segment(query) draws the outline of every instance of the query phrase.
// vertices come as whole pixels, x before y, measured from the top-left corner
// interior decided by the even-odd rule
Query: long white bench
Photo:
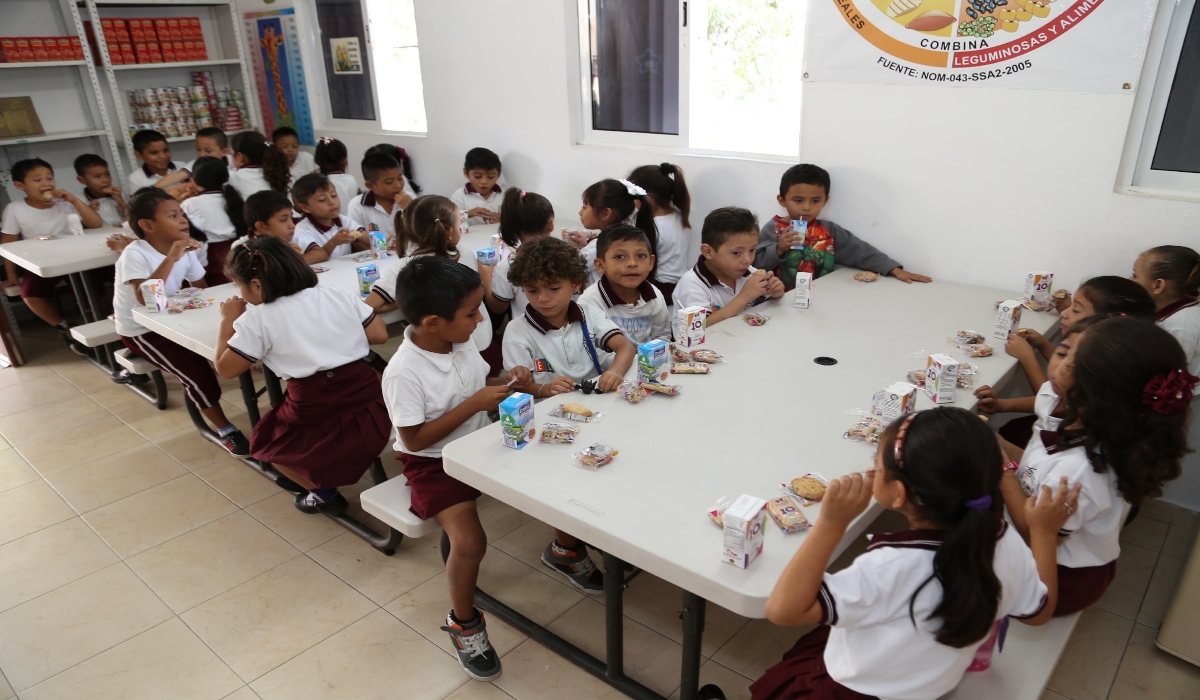
[[[1038,700],[1043,694],[1046,686],[1072,634],[1081,612],[1053,619],[1042,626],[1032,627],[1014,620],[1010,622],[1003,651],[994,651],[990,669],[980,672],[968,672],[955,690],[944,696],[941,700]]]
[[[81,344],[87,347],[92,348],[120,342],[120,337],[115,328],[114,322],[108,319],[71,327],[71,336]]]
[[[115,348],[121,343],[120,335],[116,332],[114,321],[107,319],[103,319],[99,321],[72,327],[71,334],[76,341],[89,348],[105,347],[116,364],[136,375],[148,375],[153,383],[155,391],[151,392],[136,383],[125,385],[162,410],[166,409],[167,393],[164,377],[159,369],[127,348]]]
[[[409,538],[420,538],[438,531],[440,527],[434,519],[423,520],[409,510],[411,503],[411,490],[402,478],[397,477],[388,480],[361,493],[360,500],[363,510]]]

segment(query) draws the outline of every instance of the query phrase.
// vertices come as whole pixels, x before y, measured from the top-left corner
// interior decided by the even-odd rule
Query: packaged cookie
[[[581,432],[581,426],[577,425],[559,422],[545,422],[543,426],[538,442],[561,444],[572,444],[575,440],[576,436]]]
[[[626,380],[619,385],[617,394],[631,404],[636,404],[641,402],[649,395],[649,391],[635,381]]]
[[[923,369],[908,371],[906,381],[917,386],[923,386],[925,381],[926,370]]]
[[[804,506],[810,506],[821,501],[826,492],[828,484],[826,479],[818,473],[808,473],[801,477],[792,480],[787,484],[782,485],[785,491],[799,498]]]
[[[863,282],[874,282],[878,280],[879,275],[872,271],[864,270],[855,274],[852,279]]]
[[[549,416],[557,418],[563,418],[574,421],[583,423],[598,422],[602,420],[603,414],[599,412],[594,412],[579,404],[571,402],[561,404],[557,407],[549,412]]]
[[[720,527],[724,527],[723,518],[725,510],[736,500],[736,496],[725,495],[718,499],[707,511],[709,518]]]
[[[994,350],[990,345],[979,343],[963,344],[958,345],[958,349],[969,357],[988,357],[992,355]]]
[[[577,466],[588,469],[594,470],[611,462],[615,456],[620,453],[611,446],[603,443],[597,443],[589,446],[579,453],[575,453],[572,457],[572,462]]]
[[[745,313],[742,317],[750,326],[763,326],[771,317],[756,313]]]
[[[692,357],[686,349],[679,345],[672,342],[669,346],[669,352],[673,361],[678,362],[687,362],[692,361]]]
[[[975,344],[982,343],[986,340],[983,335],[977,332],[970,330],[960,330],[952,337],[947,339],[958,345]]]
[[[675,396],[679,395],[681,387],[674,385],[669,385],[653,383],[642,383],[640,386],[643,390],[671,396]]]
[[[671,365],[671,374],[707,374],[710,370],[708,364],[700,362],[690,361],[688,362],[676,362]]]
[[[855,441],[864,441],[876,445],[883,430],[883,425],[878,419],[868,416],[864,416],[854,423],[843,435],[844,439]]]
[[[792,534],[811,527],[811,524],[800,509],[799,504],[790,496],[783,496],[767,501],[767,509],[772,518],[785,534]]]
[[[715,351],[708,349],[699,349],[690,352],[693,361],[710,364],[724,361],[724,357]]]

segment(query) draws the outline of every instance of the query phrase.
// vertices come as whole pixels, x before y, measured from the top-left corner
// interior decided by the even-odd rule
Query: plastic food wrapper
[[[737,496],[725,495],[718,499],[708,511],[708,515],[712,521],[720,527],[724,527],[723,519],[723,515],[726,509],[736,500]]]
[[[621,398],[632,404],[636,404],[641,402],[651,393],[636,382],[627,380],[622,382],[619,386],[617,392]]]
[[[199,296],[202,291],[200,288],[192,287],[185,287],[180,289],[177,295],[181,297],[192,297]]]
[[[979,344],[985,342],[985,337],[981,334],[972,330],[961,330],[947,340],[959,345]]]
[[[756,313],[743,314],[742,318],[751,326],[763,326],[771,317]]]
[[[924,368],[907,372],[906,381],[917,386],[923,386],[925,382],[926,370]]]
[[[988,357],[992,355],[994,350],[990,345],[979,343],[972,344],[961,344],[957,346],[959,350],[969,357]]]
[[[582,430],[581,426],[567,423],[557,422],[544,422],[538,442],[548,443],[565,444],[570,444],[574,443],[576,437]]]
[[[863,282],[874,282],[878,280],[879,275],[877,273],[870,271],[864,270],[857,273],[853,276],[853,279]]]
[[[319,273],[328,272],[330,268],[323,266],[317,265],[313,265],[312,268],[315,273]]]
[[[810,506],[821,501],[828,489],[828,481],[820,473],[810,472],[786,484],[781,485],[785,492],[800,499],[801,503],[805,506]]]
[[[778,526],[787,534],[792,534],[811,527],[811,524],[800,509],[795,499],[789,496],[782,496],[767,502],[767,510]]]
[[[572,457],[573,464],[582,468],[594,470],[611,462],[615,456],[620,453],[611,446],[603,443],[597,443],[589,446],[582,451],[574,454]]]
[[[671,343],[669,347],[669,352],[673,360],[677,362],[687,362],[692,361],[692,358],[688,351],[681,346],[674,343]]]
[[[1069,291],[1065,289],[1054,290],[1051,294],[1051,298],[1058,300],[1062,300],[1067,299],[1070,295]]]
[[[1022,302],[1023,306],[1035,312],[1047,312],[1054,311],[1056,308],[1053,298],[1045,301],[1037,300],[1027,300]]]
[[[882,423],[877,419],[868,416],[864,416],[857,421],[844,433],[843,438],[855,441],[864,441],[873,444],[877,444],[883,429]]]
[[[594,412],[576,403],[564,403],[551,410],[548,415],[555,418],[563,418],[577,422],[584,423],[599,422],[603,419],[603,414],[599,412]],[[574,412],[580,410],[581,408],[583,412]]]
[[[690,362],[676,362],[671,365],[671,374],[707,374],[711,370],[708,364],[700,362],[688,361]]]
[[[36,240],[55,240],[58,236],[50,234],[52,235],[46,235],[36,236]]]
[[[669,385],[653,383],[643,383],[639,386],[644,390],[671,396],[676,396],[680,394],[681,387],[674,385]]]
[[[691,359],[697,362],[709,364],[723,362],[724,357],[715,351],[708,349],[698,349],[691,351]]]
[[[196,297],[185,297],[172,299],[168,308],[168,313],[182,313],[186,310],[209,307],[211,303],[204,299]]]

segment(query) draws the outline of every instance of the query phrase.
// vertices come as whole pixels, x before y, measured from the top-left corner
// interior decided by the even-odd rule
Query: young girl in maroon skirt
[[[251,456],[270,463],[309,491],[296,495],[295,506],[304,513],[342,514],[349,505],[336,488],[355,484],[386,445],[391,427],[377,375],[364,360],[370,344],[387,342],[386,324],[352,292],[335,286],[318,286],[317,277],[301,255],[280,238],[263,235],[235,248],[225,270],[241,294],[222,303],[216,369],[224,378],[236,377],[260,361],[287,382],[287,398],[259,421],[251,435]]]
[[[766,618],[779,625],[820,624],[750,687],[755,700],[794,698],[862,700],[868,698],[934,700],[955,687],[998,620],[1011,615],[1035,626],[1049,620],[1056,596],[1055,537],[1078,496],[1063,483],[1053,495],[1048,488],[1025,504],[1034,552],[1003,519],[999,485],[1003,458],[994,436],[978,417],[962,409],[938,407],[895,422],[883,433],[873,471],[832,481],[824,497],[820,517],[778,581],[766,605]],[[885,507],[907,515],[911,531],[873,536],[870,546],[851,566],[833,575],[824,571],[850,523],[866,509],[872,497]],[[700,697],[722,697],[711,690]]]
[[[242,196],[229,182],[229,172],[224,160],[212,157],[201,157],[194,162],[192,173],[193,179],[201,191],[195,196],[183,201],[181,205],[193,228],[203,232],[207,245],[207,255],[204,261],[206,283],[209,287],[229,282],[223,269],[233,242],[247,233],[244,211],[245,206]]]

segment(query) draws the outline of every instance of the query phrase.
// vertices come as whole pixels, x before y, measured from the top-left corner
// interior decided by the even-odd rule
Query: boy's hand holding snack
[[[223,322],[231,324],[245,312],[247,304],[241,297],[235,296],[220,303],[220,314]]]
[[[357,232],[342,228],[322,247],[331,254],[333,250],[340,245],[353,243],[358,237]]]
[[[994,390],[989,385],[983,385],[974,391],[974,395],[978,401],[978,409],[981,414],[991,415],[1000,412],[999,405],[999,399],[995,398]]]
[[[600,391],[609,392],[616,391],[620,386],[623,380],[621,376],[611,371],[606,371],[598,378],[597,387]]]
[[[476,207],[468,211],[468,216],[472,218],[481,218],[488,219],[492,211],[484,207]]]
[[[499,404],[512,392],[511,388],[503,384],[486,386],[479,390],[471,397],[471,401],[474,401],[479,411],[487,411],[489,412],[498,410]]]
[[[1017,333],[1011,333],[1008,340],[1005,345],[1005,350],[1007,354],[1019,360],[1031,360],[1035,358],[1035,352],[1028,340]]]
[[[741,291],[735,296],[733,305],[738,303],[743,308],[768,293],[768,289],[772,276],[768,273],[759,274],[756,272],[749,277],[745,283]]]
[[[765,294],[771,298],[781,298],[785,292],[785,286],[781,280],[771,272],[766,272],[767,284]]]

